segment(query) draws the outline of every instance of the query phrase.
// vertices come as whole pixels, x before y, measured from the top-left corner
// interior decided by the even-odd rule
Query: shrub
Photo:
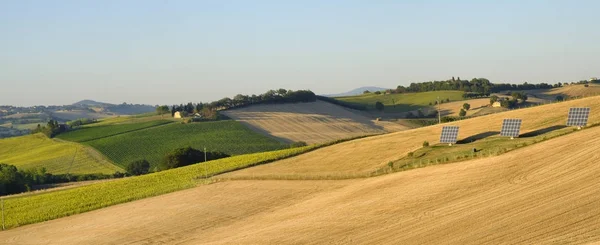
[[[414,152],[410,152],[406,155],[409,157],[413,157],[414,156]]]
[[[466,111],[464,109],[460,109],[459,116],[462,117],[466,116]]]
[[[424,141],[423,143],[423,147],[429,147],[430,145],[428,141]]]
[[[463,105],[463,109],[467,111],[468,110],[469,110],[471,106],[469,105],[471,104],[465,103]]]
[[[290,147],[293,148],[299,147],[303,147],[309,145],[306,142],[302,141],[297,141],[299,142],[294,142],[290,144]]]
[[[377,101],[375,104],[375,108],[379,111],[383,111],[384,109],[384,104],[381,102]]]
[[[379,95],[381,94],[381,91],[375,91],[374,94]]]
[[[140,160],[129,163],[126,167],[126,170],[128,174],[133,175],[141,175],[146,174],[148,173],[150,168],[150,164],[148,161],[144,159],[145,160]]]
[[[563,101],[564,99],[564,97],[560,95],[556,96],[555,100],[558,101]]]

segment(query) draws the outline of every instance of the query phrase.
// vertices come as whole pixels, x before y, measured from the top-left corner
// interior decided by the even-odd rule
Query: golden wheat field
[[[228,181],[146,199],[47,222],[25,226],[0,233],[1,244],[146,244],[150,243],[203,244],[442,244],[450,243],[469,244],[520,244],[581,243],[600,241],[600,181],[600,153],[596,152],[600,141],[600,128],[592,128],[511,152],[500,156],[424,168],[372,178],[337,181],[288,181],[278,180]]]

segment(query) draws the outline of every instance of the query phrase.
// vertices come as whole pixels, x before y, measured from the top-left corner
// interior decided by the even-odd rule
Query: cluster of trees
[[[490,97],[490,93],[482,93],[470,92],[466,92],[461,96],[465,99],[480,98]]]
[[[167,153],[163,159],[159,164],[157,170],[160,171],[176,168],[198,163],[229,157],[229,155],[221,152],[205,152],[189,147],[175,149],[171,152]],[[143,175],[151,172],[150,168],[150,164],[146,159],[140,160],[129,163],[126,167],[127,174],[132,176]]]
[[[41,126],[39,123],[36,128],[31,131],[31,134],[42,133],[46,135],[47,137],[51,138],[59,134],[68,130],[67,125],[63,124],[59,124],[58,121],[54,120],[49,120],[46,126]]]
[[[450,99],[448,98],[444,99],[441,99],[439,102],[439,104],[448,103],[450,102]],[[433,102],[431,102],[430,101],[429,106],[436,105],[438,105],[438,101],[437,100]]]
[[[216,111],[220,110],[237,108],[257,104],[272,104],[287,103],[308,102],[312,102],[316,101],[317,97],[311,90],[299,90],[297,91],[282,89],[270,90],[263,94],[257,95],[245,95],[239,94],[231,98],[227,97],[210,103],[191,103],[177,105],[173,105],[170,111],[173,116],[175,112],[185,112],[189,114],[197,113],[201,114],[204,118],[212,118],[216,119],[217,114]],[[159,106],[156,110],[159,115],[166,114],[168,106]]]
[[[508,108],[515,108],[519,103],[523,103],[527,101],[528,97],[526,93],[522,92],[513,92],[509,95],[511,95],[512,99],[507,99],[499,98],[498,96],[494,95],[490,97],[490,104],[492,104],[496,102],[500,102],[501,106],[501,107]]]
[[[164,170],[181,167],[197,163],[219,159],[228,157],[230,156],[226,154],[221,152],[205,152],[189,147],[182,148],[176,149],[166,155],[159,165],[159,170]]]
[[[93,119],[85,118],[81,118],[79,119],[75,119],[77,120],[70,121],[66,123],[67,125],[68,126],[72,128],[77,127],[88,124],[91,124],[97,122],[97,120]]]
[[[562,86],[560,83],[553,85],[547,83],[531,84],[525,82],[522,84],[492,83],[487,78],[474,78],[470,80],[461,80],[459,76],[456,80],[453,76],[451,79],[443,81],[433,81],[418,83],[412,83],[407,87],[399,85],[395,90],[387,91],[393,93],[420,92],[447,90],[455,90],[464,91],[470,93],[476,93],[471,96],[480,96],[478,97],[489,96],[491,93],[509,90],[520,90],[543,89],[547,89]]]
[[[0,195],[14,194],[29,191],[36,185],[62,183],[74,181],[78,181],[93,180],[115,178],[124,177],[124,174],[117,172],[111,175],[103,174],[93,174],[75,175],[63,174],[55,175],[48,173],[45,168],[39,168],[23,170],[19,170],[16,166],[2,163],[0,165]]]

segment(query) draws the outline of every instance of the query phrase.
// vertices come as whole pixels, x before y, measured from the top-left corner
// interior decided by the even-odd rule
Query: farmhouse
[[[173,117],[176,118],[182,118],[183,117],[183,113],[179,111],[175,112]]]
[[[497,101],[493,103],[492,106],[493,107],[501,107],[501,102]]]

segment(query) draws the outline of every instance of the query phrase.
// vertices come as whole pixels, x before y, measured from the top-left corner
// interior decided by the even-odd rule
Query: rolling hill
[[[423,108],[430,107],[430,103],[434,103],[437,99],[439,95],[440,100],[450,99],[450,101],[456,101],[463,100],[462,95],[465,93],[461,91],[434,91],[430,92],[412,93],[390,94],[379,94],[372,93],[355,96],[341,97],[334,98],[337,100],[344,102],[367,106],[367,110],[376,111],[375,107],[375,103],[379,101],[385,105],[384,112],[388,113],[412,111]]]
[[[289,144],[280,143],[274,139],[255,133],[241,124],[231,120],[227,121],[205,122],[185,124],[177,123],[167,120],[154,120],[131,123],[120,123],[116,118],[112,120],[74,131],[58,136],[62,139],[77,142],[93,147],[120,166],[124,166],[133,161],[144,159],[150,162],[153,167],[169,152],[178,148],[189,147],[202,150],[205,146],[208,151],[217,151],[226,153],[230,155],[237,155],[289,148]],[[107,123],[112,121],[114,124]]]
[[[220,112],[231,118],[243,123],[257,132],[269,135],[283,142],[293,142],[302,141],[310,144],[317,143],[323,143],[336,140],[366,135],[379,134],[398,131],[407,129],[407,127],[392,122],[376,121],[369,118],[356,111],[350,110],[340,106],[318,100],[318,102],[289,104],[280,104],[258,105],[237,109]]]
[[[49,173],[56,174],[64,174],[68,173],[75,174],[82,174],[97,173],[112,174],[117,171],[124,172],[120,167],[114,165],[103,156],[93,149],[79,144],[50,139],[41,134],[37,134],[4,139],[0,139],[0,163],[11,164],[23,169],[38,168],[46,168]]]
[[[458,137],[465,142],[449,148],[436,145],[441,125],[427,127],[350,141],[318,149],[307,147],[268,153],[244,155],[157,173],[60,191],[9,198],[6,203],[11,227],[36,222],[193,187],[204,182],[203,177],[223,173],[213,181],[226,181],[75,216],[20,228],[0,234],[0,239],[34,244],[38,239],[77,243],[171,242],[195,244],[199,242],[226,243],[321,243],[336,240],[347,242],[370,243],[398,241],[422,243],[441,243],[448,235],[456,234],[457,242],[476,243],[543,241],[595,240],[599,236],[594,225],[590,226],[590,207],[600,200],[600,192],[593,180],[600,170],[596,165],[600,157],[595,151],[600,129],[595,127],[579,131],[563,127],[569,107],[591,106],[590,124],[600,124],[600,103],[598,96],[491,115],[450,123],[463,127]],[[421,141],[428,140],[438,149],[457,149],[489,139],[522,145],[501,155],[389,174],[380,177],[364,178],[350,174],[378,169],[421,148]],[[487,135],[500,126],[501,118],[523,118],[522,138],[512,140]],[[30,232],[35,229],[41,237],[18,237],[19,232]],[[567,237],[551,230],[568,230],[582,235]],[[539,211],[519,219],[509,219],[537,207]],[[572,134],[548,140],[544,138],[558,131]],[[332,179],[336,174],[353,178],[344,180],[306,180],[311,179]],[[572,186],[587,190],[556,200],[572,192]],[[157,234],[137,241],[133,234]],[[286,159],[254,167],[231,171],[282,158]],[[404,227],[414,227],[410,232],[389,232]],[[544,136],[532,146],[522,143]],[[494,221],[492,230],[485,227],[489,219]],[[236,176],[251,177],[251,180],[234,180]],[[166,223],[169,230],[163,233],[158,232]],[[479,233],[466,232],[478,226]],[[574,216],[562,215],[572,209]],[[436,236],[423,236],[434,230]],[[294,181],[279,181],[274,179],[294,179]],[[470,219],[475,225],[464,224]],[[231,236],[232,228],[238,232]]]
[[[596,221],[600,214],[600,184],[596,181],[600,173],[600,155],[596,153],[600,138],[600,126],[534,145],[496,157],[425,168],[373,178],[338,181],[233,181],[213,184],[116,206],[96,211],[0,232],[0,243],[21,244],[54,243],[67,244],[100,243],[255,244],[322,244],[326,243],[379,244],[388,243],[411,244],[435,244],[458,243],[462,244],[587,243],[600,241],[600,223]],[[28,237],[22,234],[37,234]]]
[[[523,118],[521,133],[549,131],[566,123],[567,114],[570,107],[591,107],[590,123],[600,123],[600,100],[598,96],[581,99],[488,115],[455,122],[403,131],[379,136],[375,136],[351,141],[316,150],[299,156],[274,163],[231,173],[234,176],[257,176],[288,175],[292,176],[303,175],[336,175],[365,173],[377,170],[392,161],[396,161],[406,156],[410,152],[420,149],[424,140],[434,144],[438,142],[442,126],[447,125],[455,125],[460,126],[459,139],[464,139],[489,134],[500,129],[503,118]],[[525,138],[516,140],[528,140]]]

